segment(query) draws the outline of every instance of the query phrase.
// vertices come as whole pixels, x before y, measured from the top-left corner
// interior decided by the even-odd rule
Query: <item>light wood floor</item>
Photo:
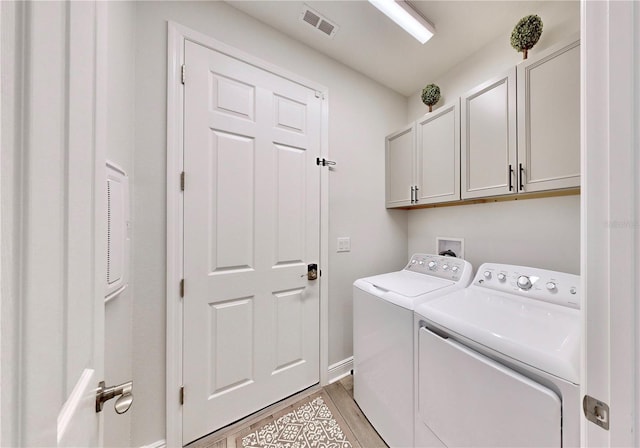
[[[387,448],[387,446],[374,429],[363,414],[353,399],[353,377],[350,375],[323,388],[315,386],[269,407],[241,421],[220,430],[188,445],[187,448],[242,448],[236,441],[241,437],[291,411],[309,400],[312,395],[321,395],[331,410],[339,424],[355,448]]]

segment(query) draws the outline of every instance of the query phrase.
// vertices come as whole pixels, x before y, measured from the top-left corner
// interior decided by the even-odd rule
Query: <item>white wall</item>
[[[135,186],[133,171],[135,132],[134,120],[135,116],[134,72],[135,64],[135,4],[131,2],[106,2],[104,6],[106,13],[107,28],[106,77],[107,87],[106,102],[106,139],[107,159],[121,167],[128,174],[131,195]],[[105,380],[109,386],[123,383],[133,379],[132,340],[132,315],[134,295],[134,278],[130,275],[128,288],[105,304]],[[122,415],[116,414],[113,405],[114,401],[107,402],[104,409],[104,447],[131,447],[131,428],[132,416],[137,407],[138,395],[134,383],[134,404],[130,411]]]
[[[548,198],[415,210],[408,212],[408,253],[436,251],[435,240],[437,236],[465,237],[465,256],[476,268],[483,262],[495,262],[535,266],[578,274],[580,270],[580,196]],[[426,80],[440,86],[443,97],[434,110],[446,103],[454,100],[475,86],[506,71],[522,60],[522,55],[511,48],[509,40],[511,29],[507,29],[502,36],[436,80]],[[572,36],[579,37],[579,2],[541,2],[537,9],[530,12],[540,14],[544,24],[543,34],[539,42],[530,52],[530,57]],[[426,113],[428,108],[421,102],[419,90],[408,99],[408,119],[414,119]]]
[[[155,442],[165,436],[165,333],[166,205],[166,76],[167,20],[171,20],[206,34],[237,48],[327,87],[329,91],[329,137],[330,157],[339,164],[330,174],[330,269],[323,269],[323,275],[329,275],[329,363],[335,363],[352,355],[351,283],[358,277],[400,268],[406,260],[407,223],[405,211],[387,211],[384,206],[384,136],[407,121],[407,106],[405,98],[251,18],[222,2],[137,2],[136,6],[135,67],[136,145],[134,161],[135,181],[134,212],[134,276],[135,281],[133,366],[136,397],[131,444],[138,446]],[[335,254],[337,236],[351,236],[353,250],[349,253]]]
[[[579,196],[562,197],[487,203],[411,211],[409,221],[409,253],[418,252],[436,253],[436,237],[459,237],[465,239],[465,257],[476,269],[484,262],[496,262],[536,267],[580,274],[580,203]]]

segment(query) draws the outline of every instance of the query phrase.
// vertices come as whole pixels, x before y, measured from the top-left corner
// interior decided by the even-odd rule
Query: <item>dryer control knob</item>
[[[546,288],[550,291],[555,291],[556,289],[556,284],[553,282],[547,282],[546,284]]]
[[[486,279],[490,279],[492,275],[493,274],[489,271],[485,271],[483,274]]]
[[[437,263],[433,261],[430,261],[428,264],[429,269],[433,270],[437,267]]]
[[[532,286],[532,284],[529,278],[530,277],[524,276],[523,275],[518,277],[517,281],[517,285],[520,289],[525,290],[529,290]]]
[[[442,270],[446,270],[445,271],[449,269],[449,266],[446,264],[444,264],[442,268],[444,269]]]
[[[499,273],[497,277],[499,281],[505,281],[506,277],[507,276],[503,273]]]

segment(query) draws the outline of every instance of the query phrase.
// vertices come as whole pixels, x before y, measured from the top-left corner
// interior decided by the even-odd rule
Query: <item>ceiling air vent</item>
[[[338,26],[330,21],[325,17],[324,17],[316,11],[310,8],[305,4],[302,13],[300,16],[300,20],[310,25],[314,28],[320,31],[327,36],[332,38],[336,33],[338,29]]]

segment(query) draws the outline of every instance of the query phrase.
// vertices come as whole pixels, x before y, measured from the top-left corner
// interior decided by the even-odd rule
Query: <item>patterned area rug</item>
[[[332,414],[329,408],[321,396],[317,396],[307,403],[263,426],[251,433],[241,438],[241,446],[247,448],[352,448],[352,444],[347,439],[342,429]]]

